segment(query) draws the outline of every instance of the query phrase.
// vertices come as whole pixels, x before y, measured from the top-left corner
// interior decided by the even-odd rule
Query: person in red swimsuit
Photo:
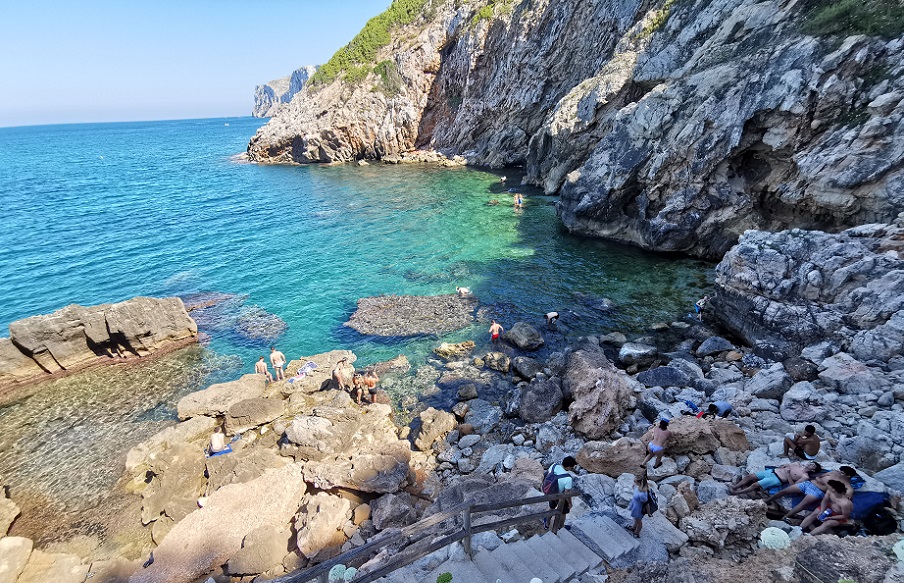
[[[820,525],[812,530],[810,534],[817,535],[831,532],[835,526],[843,525],[849,523],[852,510],[852,502],[847,496],[847,488],[843,482],[836,480],[829,480],[826,493],[819,507],[804,519],[800,526],[805,531],[814,521],[820,521]]]
[[[498,342],[500,334],[504,331],[503,327],[494,320],[492,320],[492,323],[489,329],[489,332],[491,336],[491,341],[494,343]]]

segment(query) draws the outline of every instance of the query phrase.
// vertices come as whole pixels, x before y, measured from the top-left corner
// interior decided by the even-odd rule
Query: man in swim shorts
[[[268,382],[272,382],[273,378],[268,369],[265,361],[265,357],[261,356],[255,366],[255,372],[266,376]]]
[[[559,317],[559,313],[555,311],[552,311],[545,314],[546,321],[547,323],[547,327],[553,331],[556,327],[556,322]]]
[[[698,321],[702,321],[703,314],[703,310],[707,302],[709,302],[710,298],[707,294],[704,297],[696,301],[694,305]]]
[[[374,401],[374,397],[377,392],[376,383],[380,380],[375,370],[371,369],[366,371],[364,375],[362,380],[365,387],[367,387],[370,397],[372,404]]]
[[[653,468],[657,468],[661,465],[665,447],[668,440],[672,434],[668,429],[669,421],[665,420],[661,420],[658,426],[654,427],[652,440],[648,446],[648,453],[642,462],[641,467],[645,467],[648,462],[655,457],[656,461]]]
[[[837,480],[828,480],[827,489],[821,504],[804,519],[800,526],[806,532],[808,527],[815,521],[819,521],[820,525],[812,530],[810,534],[817,535],[829,532],[836,526],[847,524],[850,520],[851,513],[853,508],[852,501],[847,497],[845,484]]]
[[[766,502],[771,502],[780,497],[791,495],[804,495],[803,500],[784,515],[783,520],[789,519],[811,505],[822,500],[828,487],[828,481],[835,480],[845,485],[845,495],[849,500],[853,495],[853,489],[850,482],[852,476],[856,476],[857,472],[851,466],[842,466],[838,469],[817,476],[811,480],[792,485],[769,497]]]
[[[271,346],[271,353],[270,357],[271,363],[274,367],[275,377],[278,381],[284,379],[284,367],[286,363],[286,359],[283,353],[275,349],[275,347]]]
[[[812,425],[807,425],[802,433],[795,435],[787,434],[784,440],[784,448],[783,457],[789,457],[789,450],[792,450],[797,457],[802,459],[813,460],[819,452],[821,444],[819,436],[815,432],[815,427]]]
[[[800,483],[809,480],[811,475],[821,470],[821,466],[817,462],[798,463],[787,464],[774,468],[768,468],[763,471],[749,474],[743,478],[736,484],[729,486],[729,492],[734,495],[741,495],[750,493],[760,489],[765,491],[777,486]]]
[[[492,323],[489,329],[489,332],[491,336],[491,340],[493,343],[497,343],[501,333],[504,331],[503,327],[494,320],[492,320]]]

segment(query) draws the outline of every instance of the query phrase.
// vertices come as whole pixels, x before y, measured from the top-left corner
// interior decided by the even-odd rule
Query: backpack
[[[558,480],[561,478],[570,477],[569,474],[558,474],[554,473],[555,465],[554,465],[544,473],[541,489],[544,494],[555,494],[559,492]]]
[[[885,506],[885,504],[876,504],[868,510],[862,520],[863,526],[870,534],[882,536],[892,534],[896,532],[898,528],[897,521],[894,516]]]
[[[648,516],[652,516],[659,509],[658,505],[658,501],[655,495],[652,490],[648,490],[648,498],[646,502],[645,501],[642,508],[642,512],[648,515]]]

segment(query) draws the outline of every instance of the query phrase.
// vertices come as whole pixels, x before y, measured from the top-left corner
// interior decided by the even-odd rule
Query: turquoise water
[[[140,368],[58,381],[40,394],[0,410],[0,473],[24,512],[12,533],[41,539],[75,532],[106,533],[118,519],[109,517],[109,490],[119,477],[127,450],[172,421],[174,404],[183,394],[251,370],[258,355],[265,355],[272,338],[250,337],[236,326],[237,317],[256,325],[273,315],[286,323],[285,331],[274,341],[290,359],[334,349],[352,349],[365,365],[404,353],[417,367],[441,340],[474,339],[481,348],[487,343],[486,320],[440,339],[368,339],[343,326],[359,298],[379,294],[442,294],[466,285],[506,328],[521,319],[541,327],[545,311],[561,311],[559,342],[588,333],[641,332],[654,322],[683,317],[706,287],[711,267],[702,262],[646,254],[636,249],[570,237],[560,229],[551,198],[528,191],[524,211],[516,211],[498,175],[470,168],[445,169],[419,165],[259,166],[236,160],[262,120],[247,118],[0,129],[0,330],[16,319],[51,312],[73,302],[87,305],[124,300],[137,295],[165,296],[212,292],[235,295],[215,320],[206,319],[202,327],[211,338],[208,348]]]

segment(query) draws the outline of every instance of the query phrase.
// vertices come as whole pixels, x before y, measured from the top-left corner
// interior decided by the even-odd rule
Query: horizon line
[[[62,122],[38,124],[27,123],[20,125],[0,125],[0,130],[9,129],[38,128],[66,126],[89,125],[103,125],[158,122],[197,121],[221,119],[243,119],[247,118],[265,120],[270,120],[272,117],[266,117],[256,118],[252,115],[246,115],[221,116],[205,117],[168,118],[162,119],[143,119],[127,120],[105,121]]]

